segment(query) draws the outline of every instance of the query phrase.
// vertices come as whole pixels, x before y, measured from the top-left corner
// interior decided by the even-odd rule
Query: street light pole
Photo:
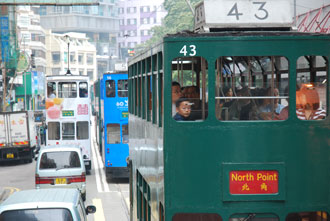
[[[67,74],[71,74],[69,67],[71,66],[69,66],[70,64],[70,54],[68,53],[70,53],[69,49],[70,45],[70,36],[68,35],[66,35],[64,36],[68,46],[68,50],[67,55],[68,66],[66,74],[69,75]]]

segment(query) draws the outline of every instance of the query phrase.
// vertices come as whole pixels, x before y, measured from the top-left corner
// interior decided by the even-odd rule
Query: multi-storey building
[[[167,13],[164,8],[163,5],[164,0],[120,0],[119,3],[120,30],[118,37],[118,41],[121,54],[119,55],[124,59],[126,57],[129,50],[134,49],[136,45],[143,43],[152,37],[151,28],[155,26],[161,25],[163,20]]]
[[[112,69],[111,65],[114,64],[114,58],[118,57],[117,37],[119,30],[119,23],[117,1],[119,0],[99,0],[100,4],[97,6],[43,6],[40,8],[41,24],[44,28],[51,29],[54,33],[77,32],[84,33],[95,46],[97,50],[97,72],[100,76],[104,72]]]
[[[16,9],[17,22],[18,38],[18,43],[20,50],[25,52],[29,56],[34,58],[35,70],[41,72],[46,73],[46,54],[45,35],[46,31],[40,26],[40,16],[37,12],[39,7],[35,6],[31,7],[32,6],[17,6]]]

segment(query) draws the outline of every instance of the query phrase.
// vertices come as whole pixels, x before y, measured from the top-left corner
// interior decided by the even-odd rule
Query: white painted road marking
[[[94,214],[94,220],[99,221],[105,221],[104,213],[102,205],[102,203],[101,199],[93,199],[92,201],[94,206],[96,207],[96,212]]]

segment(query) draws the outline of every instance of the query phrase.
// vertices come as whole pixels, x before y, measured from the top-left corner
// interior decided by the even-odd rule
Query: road
[[[94,137],[92,140],[92,169],[91,174],[87,176],[87,198],[85,204],[88,205],[95,205],[97,209],[96,213],[88,215],[88,220],[103,221],[124,221],[129,220],[129,188],[128,179],[113,180],[109,184],[106,179],[102,162],[95,143]],[[0,202],[7,198],[11,194],[16,191],[31,189],[35,188],[35,168],[36,162],[34,161],[31,163],[22,163],[13,162],[0,164]],[[96,134],[92,132],[91,134]]]

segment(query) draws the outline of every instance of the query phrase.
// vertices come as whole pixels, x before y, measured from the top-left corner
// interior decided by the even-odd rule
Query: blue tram
[[[100,83],[100,100],[101,140],[100,144],[102,148],[100,148],[101,153],[106,172],[107,177],[116,178],[128,177],[128,173],[127,160],[129,152],[128,141],[128,90],[127,73],[105,73]]]

